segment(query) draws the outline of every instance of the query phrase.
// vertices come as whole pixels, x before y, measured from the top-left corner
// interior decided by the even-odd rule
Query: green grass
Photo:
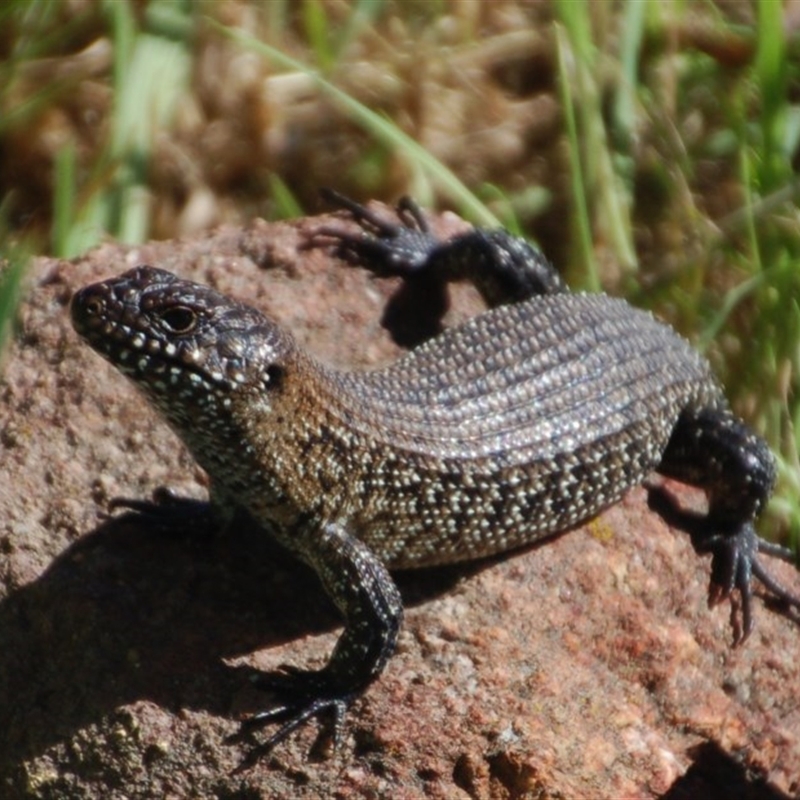
[[[30,255],[24,247],[16,247],[7,250],[0,264],[0,372],[2,368],[2,358],[12,331],[12,324],[16,307],[20,298],[23,279]]]
[[[181,94],[187,91],[191,54],[188,46],[192,35],[192,22],[188,4],[157,0],[149,4],[143,23],[134,18],[132,5],[127,2],[105,2],[103,9],[113,42],[114,57],[111,84],[114,100],[110,116],[109,134],[94,162],[89,165],[89,175],[83,187],[76,186],[75,144],[67,141],[57,158],[55,171],[53,253],[63,257],[71,257],[86,251],[106,234],[129,244],[145,241],[149,236],[152,216],[148,179],[155,138],[158,132],[169,128],[172,115]]]
[[[630,215],[632,197],[630,144],[636,123],[634,94],[636,82],[637,46],[643,35],[644,4],[636,2],[627,5],[623,20],[625,34],[621,38],[624,48],[615,67],[619,70],[619,79],[614,88],[615,114],[607,121],[603,112],[603,87],[596,78],[604,60],[593,37],[591,19],[599,13],[591,0],[560,0],[554,5],[561,26],[556,33],[560,87],[569,147],[573,205],[579,246],[573,266],[572,283],[592,291],[601,291],[602,283],[594,257],[594,239],[598,234],[607,238],[623,274],[629,277],[638,267]],[[610,7],[601,5],[600,13],[605,15]],[[612,133],[618,145],[612,148]]]
[[[70,258],[107,236],[130,242],[176,234],[183,186],[173,189],[163,171],[166,152],[177,175],[189,174],[218,200],[227,220],[244,223],[256,213],[277,217],[298,216],[310,202],[308,184],[326,182],[390,200],[409,192],[425,205],[453,208],[482,226],[503,223],[529,236],[555,241],[559,266],[575,286],[624,294],[668,319],[710,356],[736,410],[766,436],[780,460],[780,481],[766,527],[800,533],[800,228],[795,168],[800,147],[800,107],[792,100],[800,74],[800,40],[784,26],[782,3],[761,2],[735,22],[711,3],[593,3],[586,0],[554,0],[550,22],[531,21],[532,34],[550,37],[553,85],[547,88],[559,103],[563,131],[556,146],[536,144],[504,165],[493,149],[471,145],[470,134],[505,121],[487,122],[516,90],[487,79],[486,48],[509,32],[493,29],[487,9],[430,2],[353,1],[349,7],[315,0],[231,4],[116,0],[87,4],[67,19],[59,2],[12,0],[0,6],[0,140],[7,162],[0,173],[7,259],[12,243],[35,238],[36,250]],[[15,255],[0,284],[0,329],[7,330],[25,261]],[[112,56],[106,70],[82,74],[75,56],[99,40],[108,42]],[[476,115],[453,127],[452,150],[438,159],[422,143],[428,134],[449,131],[450,114]],[[43,182],[25,145],[60,140]],[[275,160],[261,143],[267,134],[297,142],[293,161]],[[86,110],[86,125],[73,101],[89,84],[108,94],[108,102]],[[288,94],[287,106],[261,104],[261,96],[295,85],[300,78],[308,92]],[[225,72],[234,58],[261,77],[239,95],[236,71]],[[543,158],[562,169],[550,183],[538,183],[530,166]],[[367,62],[384,78],[368,90],[355,78]],[[458,93],[484,93],[476,105],[446,105]],[[220,129],[231,139],[215,151],[203,148]],[[231,166],[225,157],[242,151],[244,167]],[[27,167],[15,181],[12,158]],[[520,75],[527,79],[542,67],[536,62]],[[523,90],[514,100],[520,106],[532,100]],[[520,19],[535,10],[521,3]],[[318,110],[303,117],[294,106]]]

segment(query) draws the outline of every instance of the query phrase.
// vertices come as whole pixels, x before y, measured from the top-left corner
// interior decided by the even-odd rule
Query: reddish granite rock
[[[344,751],[326,759],[313,722],[247,773],[232,774],[248,745],[224,743],[239,718],[267,701],[245,680],[252,668],[323,663],[336,638],[340,624],[313,576],[246,525],[224,538],[177,536],[102,517],[111,496],[146,497],[160,484],[200,498],[207,482],[178,441],[123,377],[78,341],[68,325],[68,302],[74,288],[141,263],[150,263],[208,283],[257,305],[286,324],[304,344],[332,363],[362,367],[385,362],[400,352],[378,324],[395,285],[334,264],[324,252],[297,250],[309,221],[222,230],[200,239],[129,248],[106,244],[74,263],[40,259],[31,268],[30,289],[0,383],[0,739],[0,796],[7,798],[357,797],[432,798],[787,798],[800,791],[800,626],[756,601],[757,628],[746,645],[731,651],[727,607],[706,610],[707,562],[696,557],[686,536],[670,529],[648,509],[642,488],[590,524],[522,553],[480,564],[399,575],[408,611],[399,647],[384,676],[351,709]],[[459,289],[448,321],[457,321],[480,307],[473,291]],[[800,580],[789,566],[769,566],[798,592]],[[456,231],[463,223],[452,217],[441,220],[443,230]]]

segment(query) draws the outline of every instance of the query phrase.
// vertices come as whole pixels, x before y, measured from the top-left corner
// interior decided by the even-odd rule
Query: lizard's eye
[[[161,321],[174,333],[183,334],[191,332],[197,323],[197,314],[191,309],[184,306],[175,306],[164,311],[160,316]]]

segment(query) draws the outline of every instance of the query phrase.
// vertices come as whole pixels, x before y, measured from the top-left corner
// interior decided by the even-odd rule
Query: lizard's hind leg
[[[716,408],[685,409],[677,422],[658,469],[661,474],[701,488],[708,494],[709,513],[701,518],[681,513],[679,525],[689,532],[697,553],[712,553],[712,571],[709,592],[709,604],[713,606],[737,590],[741,597],[741,622],[734,606],[732,617],[735,643],[741,643],[753,628],[751,578],[755,575],[775,597],[800,611],[800,600],[769,575],[757,558],[760,551],[792,561],[791,551],[765,541],[756,534],[753,523],[766,504],[775,482],[775,462],[767,444],[729,411]],[[667,507],[663,498],[651,497],[651,505],[674,522],[678,513]]]

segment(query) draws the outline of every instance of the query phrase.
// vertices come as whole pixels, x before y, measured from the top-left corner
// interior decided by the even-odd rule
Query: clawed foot
[[[254,681],[257,688],[266,690],[276,695],[277,703],[273,708],[257,713],[243,721],[239,731],[227,739],[229,743],[249,739],[252,732],[272,723],[284,723],[266,741],[253,747],[236,769],[237,773],[250,768],[262,758],[270,754],[275,747],[309,719],[320,714],[333,713],[333,738],[335,750],[340,748],[345,713],[353,697],[353,693],[336,689],[326,670],[306,671],[285,664],[276,672],[259,675]]]
[[[380,277],[410,277],[428,265],[432,253],[441,244],[431,233],[426,220],[417,204],[410,198],[402,198],[395,209],[399,223],[390,222],[361,205],[330,189],[322,189],[321,193],[324,199],[335,207],[347,210],[363,230],[357,234],[330,226],[322,226],[313,233],[312,246],[334,245],[337,257],[353,265],[365,267]]]
[[[751,577],[756,577],[768,591],[770,598],[800,613],[800,599],[769,574],[758,558],[758,553],[763,552],[791,563],[794,559],[790,550],[768,542],[758,537],[752,524],[747,523],[731,534],[718,534],[692,538],[697,552],[712,552],[712,572],[709,590],[709,607],[714,606],[726,599],[733,599],[733,590],[737,590],[741,601],[741,618],[736,603],[732,604],[731,622],[734,633],[734,645],[738,645],[745,641],[753,629]]]
[[[760,538],[751,523],[741,524],[736,530],[714,533],[715,524],[703,516],[684,511],[659,487],[650,490],[649,503],[668,523],[689,533],[695,550],[700,554],[711,553],[712,560],[708,599],[709,607],[713,607],[727,599],[731,601],[731,622],[734,646],[743,643],[753,630],[752,595],[752,578],[756,577],[768,591],[771,599],[800,614],[800,599],[769,574],[757,556],[760,552],[794,564],[795,557],[791,550]]]
[[[346,210],[362,230],[357,232],[332,226],[321,226],[314,231],[309,241],[311,247],[333,247],[336,257],[353,266],[362,267],[378,277],[399,277],[404,281],[387,304],[381,322],[398,345],[409,348],[417,346],[441,332],[443,318],[449,305],[446,285],[449,279],[435,259],[449,245],[438,240],[430,231],[427,221],[414,201],[409,198],[402,198],[396,207],[397,222],[388,220],[344,196],[328,189],[322,191],[323,198],[336,207]]]
[[[153,491],[152,500],[144,500],[128,498],[113,498],[109,504],[109,511],[105,518],[121,521],[130,521],[143,522],[152,527],[170,533],[190,533],[194,535],[210,535],[219,528],[219,524],[210,502],[181,497],[166,487],[159,487]],[[125,514],[113,515],[117,509],[126,509]]]

